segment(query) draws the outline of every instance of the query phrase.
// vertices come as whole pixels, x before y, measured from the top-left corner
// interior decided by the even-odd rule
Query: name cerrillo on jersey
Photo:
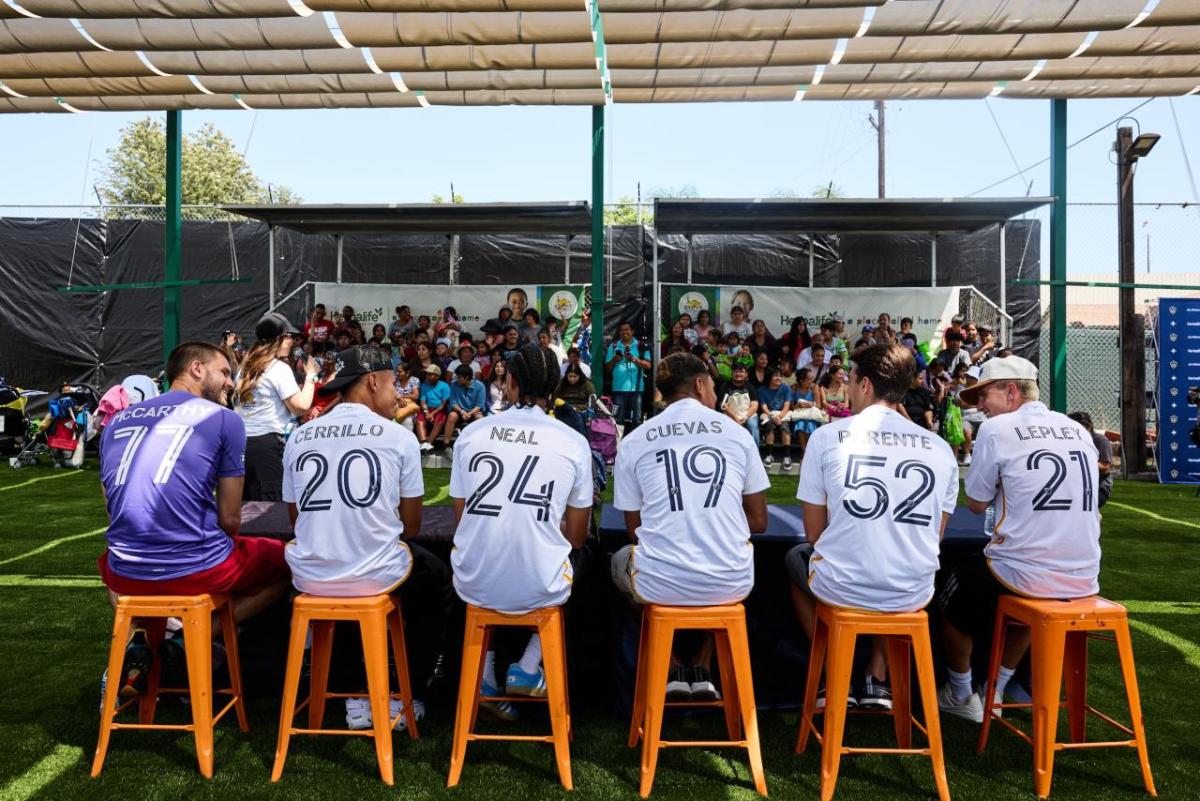
[[[303,442],[312,440],[336,438],[371,437],[381,437],[384,431],[383,426],[378,424],[349,423],[342,425],[305,425],[293,433],[292,440],[296,442]]]
[[[722,421],[711,421],[707,423],[697,420],[698,421],[677,422],[665,425],[652,425],[648,423],[643,425],[646,441],[653,442],[661,438],[672,436],[682,436],[700,433],[707,433],[720,434],[722,430]]]

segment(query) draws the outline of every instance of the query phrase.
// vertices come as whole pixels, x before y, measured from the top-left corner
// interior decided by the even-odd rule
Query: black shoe
[[[712,681],[707,668],[697,665],[688,669],[691,698],[694,701],[706,702],[719,700],[721,696]]]
[[[149,673],[152,667],[153,655],[149,646],[146,631],[140,628],[135,630],[126,648],[123,665],[119,695],[124,698],[138,697],[146,692]]]
[[[879,680],[868,674],[857,691],[858,705],[861,709],[879,711],[890,711],[893,707],[892,692],[889,683],[885,680]]]
[[[826,687],[822,684],[818,688],[815,706],[816,711],[823,711],[826,706]],[[855,693],[852,692],[848,694],[846,705],[848,709],[855,709],[858,705],[858,701],[856,700]]]
[[[692,700],[692,687],[688,670],[682,666],[674,666],[669,669],[666,691],[666,702],[684,702]]]

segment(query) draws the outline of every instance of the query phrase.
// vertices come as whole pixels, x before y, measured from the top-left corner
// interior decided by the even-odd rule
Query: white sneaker
[[[363,730],[372,728],[374,724],[369,698],[345,698],[347,727],[352,730]],[[403,702],[399,699],[389,699],[389,717],[394,718],[400,716],[393,728],[398,728],[406,726],[405,716],[401,714],[403,710]],[[415,718],[418,722],[425,717],[425,709],[423,701],[414,699],[413,704]]]
[[[963,466],[967,466],[971,465],[972,461],[972,456],[971,452],[967,452],[963,454],[962,463]]]
[[[959,702],[954,698],[951,684],[947,683],[938,690],[938,702],[940,710],[945,713],[978,723],[982,723],[984,711],[982,701],[977,693],[972,693],[965,701]]]
[[[420,451],[424,452],[433,451],[433,445],[428,442],[422,442],[419,447]]]
[[[764,467],[768,467],[773,466],[774,460],[772,455],[768,455],[763,459],[763,463]]]
[[[782,469],[785,471],[789,471],[793,465],[793,460],[789,457],[785,457],[782,463]]]

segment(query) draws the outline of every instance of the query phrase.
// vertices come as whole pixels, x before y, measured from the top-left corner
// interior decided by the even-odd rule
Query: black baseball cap
[[[392,372],[392,363],[378,348],[371,346],[356,346],[338,352],[336,359],[336,376],[318,390],[318,395],[325,396],[341,391],[360,377],[372,372],[383,371]]]
[[[286,334],[296,334],[300,333],[285,316],[277,312],[268,312],[262,316],[256,324],[255,329],[256,338],[260,341],[266,342],[274,340]]]

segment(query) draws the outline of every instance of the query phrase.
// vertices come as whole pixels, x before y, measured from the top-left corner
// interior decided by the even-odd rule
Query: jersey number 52
[[[860,504],[858,498],[850,497],[842,499],[843,506],[850,515],[859,519],[872,520],[880,517],[887,511],[890,504],[889,488],[881,478],[861,474],[871,468],[886,468],[887,458],[882,456],[855,455],[849,456],[844,477],[844,487],[851,490],[864,490],[869,492],[869,504]],[[932,493],[935,483],[935,475],[932,469],[920,461],[910,459],[901,462],[895,467],[894,478],[903,479],[914,473],[920,482],[915,491],[897,504],[893,517],[897,523],[927,526],[933,521],[931,515],[915,512],[916,508]]]

